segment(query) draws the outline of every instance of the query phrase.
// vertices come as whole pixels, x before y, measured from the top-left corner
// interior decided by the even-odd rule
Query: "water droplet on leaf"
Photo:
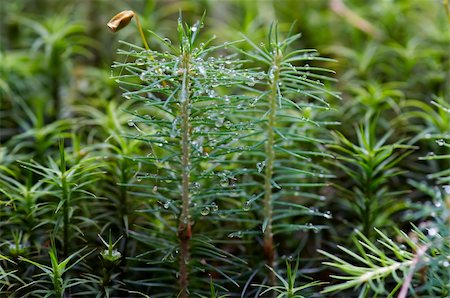
[[[163,206],[165,209],[168,209],[170,206],[172,202],[173,201],[169,200],[165,202]]]
[[[206,206],[204,206],[203,208],[202,206],[201,212],[200,210],[201,215],[205,216],[209,214],[210,212],[210,207]]]
[[[214,213],[216,213],[219,209],[218,205],[214,202],[212,202],[211,205],[211,211]]]
[[[142,72],[140,75],[140,80],[145,81],[147,80],[146,75],[148,74],[146,72]]]
[[[432,237],[437,235],[438,233],[438,229],[435,227],[431,228],[429,228],[428,231],[428,235]]]
[[[220,182],[220,186],[225,187],[229,186],[229,182],[228,178],[224,177],[225,178],[221,178]]]
[[[258,162],[256,165],[258,173],[261,173],[265,166],[265,161],[263,162]]]
[[[200,187],[200,183],[196,182],[192,183],[192,186],[193,190],[198,190]]]
[[[445,145],[445,141],[442,139],[438,139],[440,140],[436,140],[436,142],[438,145],[439,146],[444,146]]]
[[[326,211],[323,216],[328,219],[331,219],[332,217],[332,215],[330,211]]]
[[[443,188],[447,195],[450,195],[450,185],[444,185]]]
[[[227,236],[230,238],[236,238],[234,237],[238,238],[242,238],[242,232],[240,231],[235,232],[231,233]]]
[[[140,58],[139,58],[135,60],[135,63],[138,65],[144,65],[145,63],[144,59]]]
[[[251,203],[250,201],[246,201],[243,205],[243,210],[245,211],[249,211],[251,208]]]

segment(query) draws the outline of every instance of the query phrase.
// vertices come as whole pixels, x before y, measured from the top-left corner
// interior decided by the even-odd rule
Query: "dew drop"
[[[245,211],[249,211],[251,208],[251,203],[250,201],[246,201],[243,205],[243,210]]]
[[[154,187],[153,185],[152,192],[155,193],[158,191],[158,187],[156,184]]]
[[[172,44],[171,40],[168,38],[164,38],[163,41],[168,44],[170,44],[168,45]]]
[[[220,186],[225,187],[229,186],[229,181],[227,177],[223,177],[225,178],[221,178],[220,182]]]
[[[163,207],[166,209],[168,209],[170,206],[172,202],[171,200],[167,200],[164,204]]]
[[[128,120],[127,124],[129,125],[127,126],[133,127],[135,125],[133,120],[129,119],[131,120]]]
[[[140,79],[141,81],[145,81],[148,79],[146,77],[147,73],[146,72],[142,72],[140,75]]]
[[[254,79],[253,78],[249,79],[246,83],[247,85],[251,87],[254,86],[255,86],[256,83]]]
[[[438,208],[442,207],[442,201],[440,200],[435,200],[434,203],[434,205]]]
[[[145,63],[144,59],[140,58],[139,58],[135,60],[135,63],[138,65],[144,65]]]
[[[217,204],[214,202],[212,202],[211,205],[211,211],[214,213],[218,212],[219,208]]]
[[[209,90],[207,93],[210,98],[212,98],[216,95],[214,90]]]
[[[209,214],[210,212],[210,207],[206,206],[205,206],[203,207],[202,207],[200,211],[201,215],[205,216]]]
[[[224,124],[225,128],[227,128],[227,129],[231,128],[232,124],[230,121],[225,121]]]
[[[440,146],[444,146],[445,145],[445,141],[442,139],[438,139],[440,140],[436,140],[437,145]]]
[[[449,195],[450,195],[450,185],[444,185],[443,188],[446,194]]]
[[[432,237],[437,235],[438,233],[438,229],[434,227],[433,228],[429,228],[428,231],[428,235]]]
[[[263,162],[258,162],[256,165],[258,173],[261,173],[265,166],[265,161]]]
[[[242,232],[240,231],[238,231],[236,232],[231,233],[227,236],[230,238],[242,238]]]
[[[326,211],[323,216],[327,219],[331,219],[332,217],[332,215],[330,211]]]
[[[199,73],[203,76],[206,76],[207,74],[205,68],[203,66],[199,66],[198,69]]]

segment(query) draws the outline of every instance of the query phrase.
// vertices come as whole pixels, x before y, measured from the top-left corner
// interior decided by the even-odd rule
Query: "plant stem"
[[[128,237],[128,233],[126,221],[128,221],[128,189],[127,184],[129,180],[128,177],[128,160],[122,159],[120,163],[120,180],[121,184],[120,189],[120,204],[119,215],[122,225],[122,231],[124,234],[124,239],[123,243],[121,267],[124,272],[128,271],[127,270],[127,259]]]
[[[60,166],[61,178],[62,196],[63,204],[63,258],[67,257],[68,252],[69,234],[69,194],[66,173],[66,165],[64,148],[63,141],[61,141],[59,147],[60,145],[60,156],[61,162]]]
[[[269,71],[273,76],[270,80],[271,94],[270,92],[269,100],[270,110],[268,116],[267,139],[265,151],[266,155],[265,181],[264,188],[264,219],[267,223],[264,233],[264,252],[266,260],[266,263],[269,267],[274,268],[275,252],[273,241],[272,221],[273,221],[272,189],[273,167],[275,156],[274,144],[275,142],[275,134],[274,130],[276,122],[276,117],[278,93],[279,67],[281,56],[281,54],[278,50],[275,55],[272,67]],[[269,274],[269,281],[271,285],[275,285],[276,280],[274,272],[270,269]]]
[[[189,79],[188,75],[189,71],[189,63],[190,57],[187,51],[184,52],[181,66],[184,72],[183,73],[181,93],[180,97],[181,105],[181,113],[182,121],[181,126],[182,138],[181,142],[182,148],[182,209],[179,221],[178,235],[180,243],[179,274],[179,279],[180,293],[178,297],[182,298],[186,298],[189,296],[188,289],[188,269],[187,264],[190,256],[189,247],[189,242],[192,236],[189,210],[190,196],[189,192],[190,172],[190,141],[189,104]]]
[[[68,253],[68,246],[69,240],[68,242],[69,234],[69,206],[68,197],[67,184],[65,174],[62,179],[62,187],[63,185],[62,194],[62,198],[64,202],[63,207],[63,217],[64,215],[63,221],[64,219],[63,228],[64,228],[63,233],[63,257],[66,257]]]
[[[53,285],[54,287],[55,297],[59,298],[63,298],[64,294],[63,293],[63,289],[62,289],[60,280],[62,279],[60,275],[59,274],[55,274],[55,276],[53,278]]]
[[[62,274],[65,273],[61,271],[59,267],[57,254],[56,249],[55,247],[50,248],[52,249],[49,253],[51,260],[52,268],[52,272],[51,276],[53,285],[54,297],[59,298],[63,298],[64,296],[64,288]]]
[[[138,29],[142,40],[144,44],[146,50],[149,51],[150,49],[145,37],[144,33],[143,32],[142,27],[140,23],[139,18],[137,14],[135,14],[135,17]]]
[[[370,174],[366,182],[364,194],[364,208],[363,225],[363,229],[364,233],[369,239],[373,240],[372,235],[373,228],[372,215],[372,203],[373,205],[375,199],[373,196],[372,190],[371,189],[372,177]]]

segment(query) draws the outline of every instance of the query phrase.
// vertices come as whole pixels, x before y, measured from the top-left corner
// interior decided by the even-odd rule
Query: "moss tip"
[[[135,14],[134,11],[130,10],[124,10],[114,16],[107,24],[108,27],[111,31],[116,32],[127,26]]]

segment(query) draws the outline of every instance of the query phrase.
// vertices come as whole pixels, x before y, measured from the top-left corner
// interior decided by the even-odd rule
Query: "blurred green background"
[[[448,154],[449,150],[440,141],[450,139],[450,116],[431,102],[448,105],[450,101],[450,21],[448,3],[438,0],[258,0],[149,1],[39,0],[0,1],[0,161],[2,172],[14,172],[18,181],[26,181],[24,171],[15,161],[22,160],[44,161],[48,155],[57,156],[59,138],[72,140],[66,147],[79,160],[87,153],[83,149],[103,151],[103,141],[109,137],[112,131],[121,133],[129,129],[126,123],[131,116],[123,112],[125,102],[115,81],[110,78],[112,61],[124,59],[115,54],[122,40],[142,45],[134,23],[117,33],[111,33],[105,23],[119,11],[131,9],[139,15],[143,27],[172,40],[177,38],[176,23],[181,11],[186,23],[194,23],[206,12],[205,27],[200,38],[206,40],[215,35],[217,44],[241,39],[241,31],[257,44],[267,43],[268,27],[276,21],[285,36],[292,26],[294,33],[301,32],[303,37],[294,45],[298,48],[316,48],[324,56],[338,60],[325,66],[336,71],[337,84],[326,87],[341,93],[342,100],[333,99],[331,110],[314,115],[317,120],[335,123],[328,128],[364,150],[367,144],[355,132],[358,125],[372,126],[369,138],[395,145],[385,151],[391,153],[401,144],[413,145],[417,149],[398,160],[397,166],[402,175],[389,175],[382,187],[400,192],[384,202],[386,209],[378,211],[374,225],[387,228],[409,226],[410,222],[421,223],[427,216],[425,207],[436,185],[448,182],[449,161],[444,159],[426,159],[431,154]],[[360,223],[354,214],[345,190],[356,184],[349,175],[336,165],[328,165],[337,177],[334,182],[337,186],[320,190],[327,197],[326,208],[333,213],[334,222],[324,234],[318,235],[308,254],[314,255],[317,247],[330,247],[330,242],[348,244],[351,230]],[[105,178],[105,193],[117,193],[118,175]],[[4,209],[0,215],[3,227],[19,227],[24,223],[5,220],[11,209]],[[135,153],[138,145],[131,142],[119,154]],[[147,34],[151,49],[159,49],[159,45]],[[353,148],[347,153],[355,159],[357,149]],[[13,238],[12,233],[2,232],[5,239]],[[325,274],[315,272],[322,280],[327,278]]]

